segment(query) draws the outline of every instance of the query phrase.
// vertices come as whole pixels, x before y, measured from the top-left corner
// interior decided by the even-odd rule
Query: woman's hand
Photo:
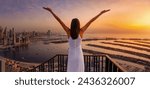
[[[102,15],[102,14],[107,12],[111,10],[109,8],[108,10],[104,10],[99,13],[99,14],[94,17],[88,22],[85,24],[86,25],[81,28],[82,32],[86,32],[84,31],[89,27],[91,23],[95,21],[98,17]]]
[[[99,13],[102,14],[103,14],[111,10],[109,8],[108,10],[104,10]]]
[[[52,10],[51,9],[47,7],[44,7],[42,8],[51,12]]]
[[[59,17],[53,12],[51,8],[47,7],[44,7],[42,8],[50,12],[61,25],[63,28],[67,33],[68,36],[70,31],[69,30],[69,29]]]

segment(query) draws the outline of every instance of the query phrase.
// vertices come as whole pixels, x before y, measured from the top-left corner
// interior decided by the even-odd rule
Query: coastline
[[[148,37],[147,39],[145,38],[141,39],[143,38],[109,38],[106,37],[102,38],[88,38],[81,40],[85,42],[86,41],[92,41],[105,40],[117,40],[115,41],[120,40],[128,40],[141,41],[146,40],[144,41],[149,41],[150,39]],[[58,44],[67,43],[69,41],[67,40],[62,40],[56,39],[58,40],[51,41],[51,43]]]
[[[5,65],[5,72],[25,72],[29,70],[38,65],[40,64],[36,63],[31,63],[18,61],[12,60],[14,59],[7,58],[0,56],[0,61],[4,61]]]
[[[137,71],[135,72],[139,72],[150,71],[150,61],[148,60],[144,60],[140,58],[133,57],[127,56],[122,55],[113,53],[101,52],[96,50],[92,50],[88,48],[83,48],[83,52],[85,53],[92,54],[106,54],[110,56],[111,58],[116,59],[118,60],[116,61],[122,61],[119,64],[129,71],[132,72]],[[126,47],[134,49],[141,50],[149,52],[150,50],[147,48],[145,47],[148,47],[150,39],[141,39],[135,38],[137,39],[129,38],[103,38],[99,39],[93,38],[92,39],[86,38],[88,39],[83,39],[84,43],[86,41],[101,41],[97,43],[99,43],[112,45]],[[0,60],[4,60],[6,63],[6,72],[24,72],[29,70],[33,68],[34,67],[38,66],[41,63],[37,63],[23,62],[21,60],[19,61],[8,58],[2,57],[0,55]],[[101,48],[107,50],[109,50],[118,52],[131,54],[135,56],[146,58],[148,59],[150,56],[149,54],[145,54],[143,53],[130,50],[118,48],[109,46],[101,45],[96,45],[92,43],[87,43],[84,45],[88,47]],[[50,39],[42,38],[44,39],[39,39],[33,40],[30,42],[35,41],[41,41],[45,46],[44,42],[53,43],[55,46],[56,44],[60,45],[64,43],[67,43],[67,40],[63,40],[58,38],[56,39]],[[126,40],[131,40],[134,42],[126,42]],[[139,66],[133,66],[133,64],[137,64]],[[35,58],[30,59],[30,61],[34,59],[38,60]],[[142,44],[138,43],[140,42],[144,44]],[[0,46],[0,50],[1,48],[3,46]],[[133,44],[134,45],[129,45],[129,44]],[[136,45],[138,46],[133,46]],[[12,49],[13,51],[13,46]],[[46,45],[47,47],[47,44]],[[139,46],[141,47],[138,47]]]

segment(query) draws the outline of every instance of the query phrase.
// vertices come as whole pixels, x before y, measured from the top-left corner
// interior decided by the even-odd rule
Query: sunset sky
[[[123,34],[121,33],[127,34],[125,33],[134,34],[141,33],[150,34],[150,0],[0,0],[0,26],[4,27],[8,25],[8,28],[15,27],[17,31],[33,31],[31,30],[40,31],[46,31],[50,29],[54,32],[63,32],[61,27],[51,14],[41,8],[44,6],[47,7],[51,7],[54,12],[61,18],[68,27],[70,27],[70,23],[73,17],[74,18],[79,18],[79,19],[81,23],[81,27],[88,21],[93,17],[98,14],[101,10],[106,9],[111,9],[111,11],[103,15],[99,18],[93,23],[92,24],[87,32],[92,33],[106,33]]]

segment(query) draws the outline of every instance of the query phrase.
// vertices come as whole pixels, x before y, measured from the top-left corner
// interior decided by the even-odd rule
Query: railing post
[[[39,72],[44,72],[45,67],[44,64],[41,64],[39,67]]]
[[[104,72],[104,61],[103,57],[100,57],[101,65],[100,64],[101,68],[101,72]]]
[[[62,55],[60,59],[61,59],[60,62],[61,72],[64,72],[64,55]]]
[[[65,55],[59,55],[58,58],[58,71],[63,72],[65,71],[65,67],[64,69],[65,65],[64,59]]]
[[[87,72],[87,67],[88,69],[87,62],[87,56],[85,54],[84,59],[84,71]]]
[[[68,56],[67,55],[65,62],[65,71],[67,71],[68,60]]]
[[[109,71],[107,72],[113,72],[112,66],[114,65],[112,63],[109,59]]]
[[[57,58],[58,62],[57,60],[58,64],[58,72],[60,72],[60,55],[58,55],[58,60]]]
[[[113,66],[113,72],[117,72],[117,67],[114,63]]]
[[[93,68],[93,72],[96,72],[96,61],[95,63],[96,59],[95,61],[95,57],[96,56],[92,55],[93,65],[92,63]]]
[[[91,70],[91,62],[90,58],[92,57],[88,56],[88,60],[89,68],[89,73]]]
[[[98,66],[97,72],[100,72],[100,65],[101,61],[100,60],[100,56],[96,56],[98,57],[97,60],[97,68]]]
[[[50,61],[48,61],[48,72],[51,72],[51,68],[52,68],[50,64]]]
[[[105,63],[105,72],[109,72],[109,69],[108,71],[109,67],[109,60],[106,56]]]
[[[55,67],[55,62],[53,58],[52,63],[52,72],[56,71],[55,70],[54,67],[55,69],[54,65]]]

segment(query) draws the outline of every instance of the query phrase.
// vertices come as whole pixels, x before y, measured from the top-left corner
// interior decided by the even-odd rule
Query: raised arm
[[[107,12],[111,10],[109,8],[108,10],[104,10],[102,11],[97,15],[88,22],[85,24],[86,25],[81,28],[81,32],[85,32],[88,27],[89,27],[91,23],[95,21],[98,17]]]
[[[44,7],[42,8],[50,12],[61,25],[66,32],[68,35],[69,33],[69,29],[63,22],[51,9],[47,7]]]

